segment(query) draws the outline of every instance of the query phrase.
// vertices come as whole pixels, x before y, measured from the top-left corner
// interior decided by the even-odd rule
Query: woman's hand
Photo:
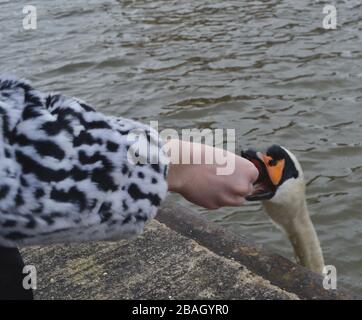
[[[209,209],[215,209],[225,206],[239,206],[245,201],[244,197],[253,192],[253,183],[258,179],[258,172],[254,165],[249,161],[230,152],[218,148],[214,148],[207,145],[177,140],[169,140],[167,144],[171,161],[168,178],[169,190],[179,193],[190,202]],[[210,156],[219,159],[223,159],[227,165],[234,166],[228,175],[219,175],[220,169],[226,165],[214,164],[205,164]],[[196,152],[201,156],[201,164],[195,164]],[[185,154],[190,154],[190,164],[184,164]]]

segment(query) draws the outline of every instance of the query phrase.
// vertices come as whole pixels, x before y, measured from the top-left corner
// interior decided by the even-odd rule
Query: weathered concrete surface
[[[207,221],[197,214],[173,202],[168,201],[164,205],[163,209],[158,214],[157,219],[166,224],[176,231],[195,240],[201,245],[205,246],[215,253],[219,255],[239,262],[253,272],[268,280],[273,284],[289,292],[295,293],[302,299],[360,299],[342,289],[334,290],[325,290],[323,287],[323,280],[321,276],[312,272],[308,269],[296,264],[281,256],[265,249],[261,246],[240,235],[235,235],[227,230]]]
[[[214,254],[194,241],[183,236],[156,221],[152,221],[143,235],[132,241],[122,241],[115,243],[96,243],[84,245],[37,247],[30,248],[24,251],[26,261],[38,267],[39,288],[36,292],[36,298],[41,299],[173,299],[221,298],[230,299],[234,298],[249,299],[289,299],[297,297],[274,286],[262,278],[252,273],[239,263]]]
[[[321,278],[279,256],[264,251],[257,246],[205,221],[186,209],[167,201],[157,218],[168,225],[153,220],[148,226],[145,232],[135,240],[114,242],[93,243],[78,245],[62,245],[26,248],[22,250],[26,263],[37,266],[38,276],[38,289],[35,293],[36,299],[268,299],[349,298],[345,293],[329,293],[321,288]]]

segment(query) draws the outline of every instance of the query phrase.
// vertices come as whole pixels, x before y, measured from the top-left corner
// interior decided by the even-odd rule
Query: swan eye
[[[268,164],[270,165],[268,166],[273,166],[277,165],[277,161],[275,159],[271,159],[272,160],[269,160]]]

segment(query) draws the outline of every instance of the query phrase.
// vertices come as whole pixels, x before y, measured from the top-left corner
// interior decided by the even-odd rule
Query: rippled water
[[[362,169],[362,2],[355,0],[337,1],[338,30],[326,30],[322,28],[323,6],[331,1],[285,0],[252,1],[172,0],[96,1],[31,1],[38,8],[38,30],[25,32],[22,27],[22,9],[25,1],[1,0],[0,5],[0,52],[1,70],[31,79],[36,86],[45,90],[61,91],[67,94],[80,97],[106,113],[130,117],[144,121],[158,118],[162,127],[183,128],[237,128],[237,148],[255,147],[264,148],[274,143],[285,145],[295,153],[301,161],[308,180],[308,203],[325,255],[326,263],[337,266],[339,283],[362,295],[362,206],[361,191]],[[211,219],[235,231],[249,236],[282,255],[293,258],[288,241],[271,224],[261,211],[260,205],[253,204],[239,208],[218,210],[206,215]]]

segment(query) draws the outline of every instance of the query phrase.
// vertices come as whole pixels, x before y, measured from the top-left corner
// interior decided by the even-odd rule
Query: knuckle
[[[251,174],[254,181],[256,181],[259,175],[259,172],[257,168],[256,168],[254,164],[251,164]]]
[[[247,184],[243,184],[241,185],[235,186],[233,191],[234,191],[235,194],[242,195],[248,194],[249,190],[249,186]]]

